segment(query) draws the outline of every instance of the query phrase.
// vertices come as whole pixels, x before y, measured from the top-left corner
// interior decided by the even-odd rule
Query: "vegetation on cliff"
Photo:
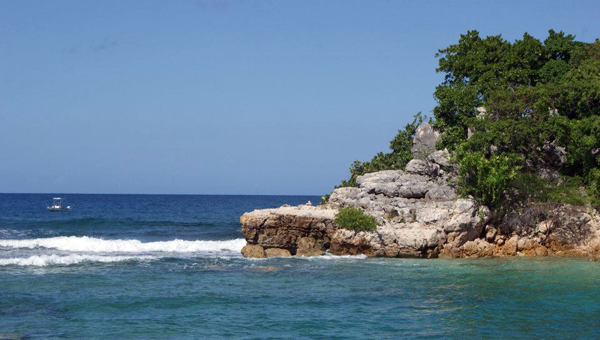
[[[375,230],[377,227],[377,223],[376,219],[372,216],[368,215],[362,210],[358,208],[351,207],[347,207],[339,210],[335,217],[335,223],[340,227],[351,230],[358,231],[366,231]]]
[[[597,205],[600,200],[600,40],[590,43],[578,42],[573,35],[550,30],[547,39],[541,41],[525,33],[522,39],[510,43],[499,35],[482,38],[477,31],[470,31],[460,37],[458,43],[441,50],[436,55],[439,59],[438,72],[444,73],[445,79],[435,90],[437,105],[433,111],[433,126],[443,133],[437,148],[450,150],[459,168],[459,191],[493,207],[525,200],[540,200]],[[388,169],[402,169],[411,157],[410,148],[415,129],[422,120],[419,114],[391,143],[392,153],[376,155],[370,162],[356,162],[350,167],[351,179],[342,182],[342,186],[355,184],[356,177],[365,173]]]
[[[435,126],[443,132],[440,146],[454,151],[461,168],[460,175],[463,192],[469,193],[485,203],[492,205],[504,197],[498,197],[498,187],[478,186],[487,173],[473,172],[469,167],[497,162],[490,169],[496,171],[496,178],[504,189],[514,188],[515,174],[500,169],[511,167],[522,174],[543,176],[549,172],[556,171],[570,180],[580,178],[587,188],[587,195],[600,198],[600,40],[590,44],[575,41],[574,36],[550,30],[547,39],[542,42],[525,33],[521,40],[510,43],[500,36],[480,37],[477,31],[471,31],[461,37],[458,43],[439,51],[439,72],[445,73],[445,81],[436,88],[435,96],[439,103],[434,110]],[[485,107],[485,112],[479,113],[477,107]],[[564,151],[565,160],[561,160],[559,153]]]
[[[373,157],[371,161],[361,162],[356,159],[350,167],[350,178],[342,181],[338,187],[357,186],[356,178],[367,173],[375,172],[383,170],[398,169],[403,169],[406,165],[413,157],[411,150],[415,132],[418,126],[423,122],[423,118],[419,112],[414,116],[413,123],[407,124],[403,130],[399,130],[396,136],[390,143],[391,152],[387,153],[380,152]]]

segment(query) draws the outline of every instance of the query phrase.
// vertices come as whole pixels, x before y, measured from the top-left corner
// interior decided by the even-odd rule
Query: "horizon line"
[[[167,195],[176,196],[317,196],[319,197],[323,195],[317,194],[212,194],[180,193],[83,193],[49,192],[40,192],[36,193],[32,192],[0,192],[0,195],[21,195],[19,194],[30,195],[162,195],[169,196]]]

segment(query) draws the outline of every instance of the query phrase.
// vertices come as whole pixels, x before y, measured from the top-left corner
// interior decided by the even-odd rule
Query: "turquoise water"
[[[314,258],[251,260],[240,257],[238,252],[243,244],[238,219],[241,212],[258,208],[315,201],[317,197],[269,196],[176,196],[68,195],[73,212],[56,214],[44,212],[50,195],[0,195],[0,332],[16,332],[29,339],[197,339],[202,338],[347,339],[447,338],[451,339],[500,338],[600,338],[600,263],[577,259],[553,258],[532,259],[418,260],[327,256]]]

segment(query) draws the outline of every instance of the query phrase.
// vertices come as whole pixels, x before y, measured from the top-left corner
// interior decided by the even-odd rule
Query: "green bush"
[[[460,189],[461,194],[466,195],[471,195],[479,202],[494,207],[500,206],[503,200],[505,191],[510,187],[518,175],[519,167],[520,157],[514,154],[503,154],[505,155],[492,154],[489,158],[480,152],[465,153],[459,151],[460,163],[459,173]]]
[[[320,205],[322,205],[327,204],[329,200],[331,195],[330,194],[326,194],[321,197]]]
[[[582,206],[593,203],[593,197],[590,197],[584,189],[583,183],[584,183],[582,179],[578,177],[564,177],[562,183],[557,185],[553,183],[546,187],[546,191],[547,201],[556,202],[579,206]]]
[[[588,175],[588,189],[589,193],[600,201],[600,169],[596,168],[592,169]]]
[[[335,223],[340,227],[351,230],[358,231],[366,231],[375,230],[377,227],[377,222],[373,216],[367,215],[362,209],[351,207],[340,209],[335,218]]]

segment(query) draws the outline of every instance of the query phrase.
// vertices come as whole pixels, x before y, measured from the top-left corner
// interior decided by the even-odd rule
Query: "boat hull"
[[[58,212],[69,211],[72,209],[68,208],[55,208],[49,207],[46,209],[50,212]]]

